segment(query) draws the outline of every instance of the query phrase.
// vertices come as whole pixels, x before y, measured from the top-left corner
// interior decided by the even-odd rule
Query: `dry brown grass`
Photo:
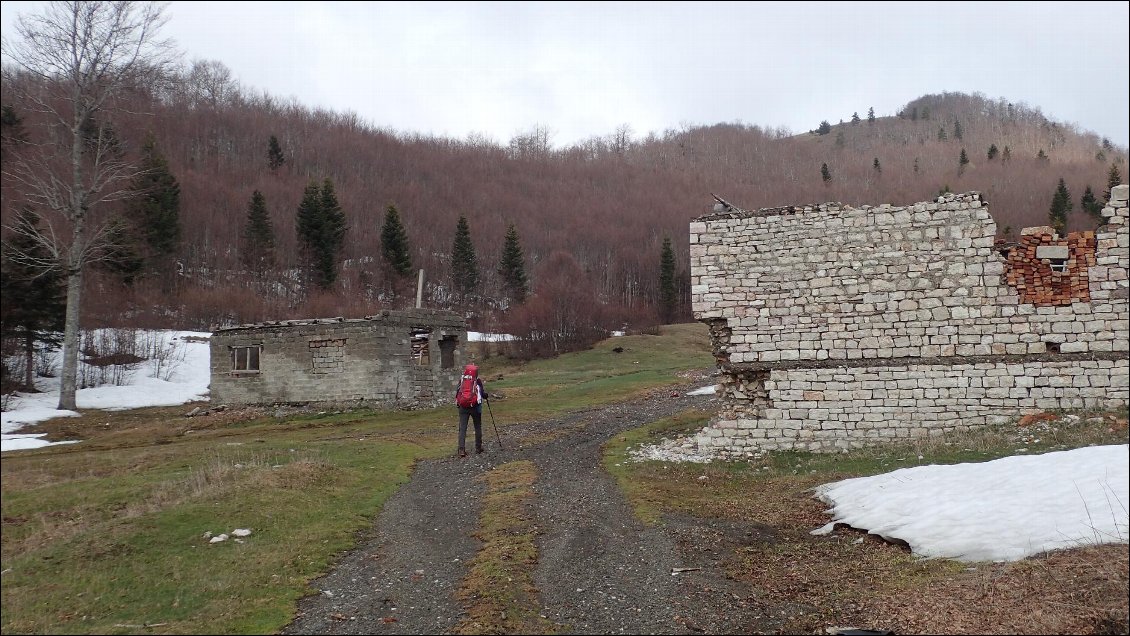
[[[876,597],[866,609],[865,615],[886,625],[900,633],[1061,634],[1097,634],[1128,633],[1128,570],[1130,566],[1130,549],[1125,545],[1105,545],[1050,553],[1013,563],[983,564],[968,568],[954,575],[929,580],[919,586],[901,586]]]
[[[842,464],[831,458],[763,459],[742,470],[732,466],[647,463],[634,465],[625,489],[637,510],[692,515],[706,519],[727,519],[757,526],[759,531],[748,536],[715,537],[712,549],[727,555],[726,575],[749,585],[750,599],[775,620],[750,625],[751,633],[768,629],[781,633],[823,633],[833,625],[890,630],[900,634],[1070,634],[1127,633],[1130,577],[1130,546],[1119,544],[1058,551],[1010,563],[965,563],[942,559],[926,560],[912,556],[907,548],[846,527],[825,536],[812,536],[809,531],[828,523],[827,506],[813,497],[812,487],[854,475],[859,466],[878,466],[892,459],[891,448],[860,450]],[[919,441],[893,454],[898,457],[996,453],[1030,444],[1035,449],[1126,443],[1125,413],[1065,416]]]
[[[470,565],[468,573],[461,584],[458,596],[467,609],[467,617],[456,626],[454,634],[536,634],[553,633],[553,624],[538,616],[537,590],[531,578],[537,561],[537,550],[534,542],[537,534],[529,505],[533,496],[532,487],[537,475],[535,465],[529,461],[517,461],[501,465],[479,478],[487,482],[488,491],[484,499],[480,528],[476,535],[483,543]]]

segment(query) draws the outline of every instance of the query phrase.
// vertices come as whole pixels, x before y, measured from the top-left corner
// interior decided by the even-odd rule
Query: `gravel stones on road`
[[[371,533],[328,574],[310,584],[320,592],[299,601],[299,616],[281,632],[287,634],[432,634],[449,632],[465,617],[456,593],[479,544],[472,534],[477,528],[484,485],[474,478],[496,465],[518,460],[532,460],[537,468],[533,505],[538,529],[538,563],[533,577],[540,594],[541,614],[565,633],[694,633],[702,631],[741,631],[746,599],[728,583],[679,538],[696,534],[696,520],[680,519],[670,527],[647,527],[637,519],[613,479],[601,467],[601,446],[613,435],[712,401],[709,395],[687,396],[684,388],[656,391],[648,398],[579,411],[556,420],[505,426],[502,451],[492,439],[487,454],[420,462],[409,481],[386,503]],[[541,440],[549,440],[523,445],[521,439]]]

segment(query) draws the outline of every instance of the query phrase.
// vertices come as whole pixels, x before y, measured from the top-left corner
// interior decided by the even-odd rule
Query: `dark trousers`
[[[469,418],[473,419],[475,438],[475,446],[476,450],[482,450],[482,427],[481,406],[470,408],[459,407],[459,417],[458,450],[464,450],[468,423]]]

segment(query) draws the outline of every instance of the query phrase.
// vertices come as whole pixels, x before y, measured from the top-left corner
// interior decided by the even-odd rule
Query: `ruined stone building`
[[[211,400],[213,404],[253,404],[321,402],[392,403],[434,403],[452,401],[464,362],[467,338],[466,322],[457,314],[423,309],[388,311],[361,319],[290,320],[213,329],[211,340]]]
[[[723,203],[690,224],[692,299],[695,317],[708,324],[720,372],[721,413],[696,438],[698,445],[724,455],[793,448],[826,451],[1003,422],[1028,411],[1074,408],[1111,408],[1128,404],[1130,366],[1128,362],[1130,237],[1126,185],[1116,187],[1103,213],[1105,224],[1096,231],[1057,236],[1051,228],[1026,228],[1017,244],[996,242],[996,226],[981,195],[971,192],[907,206],[852,207],[835,203],[745,211]]]

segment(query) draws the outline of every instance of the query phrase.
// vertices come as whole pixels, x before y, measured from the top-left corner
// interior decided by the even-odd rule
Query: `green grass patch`
[[[454,407],[402,412],[378,409],[324,410],[278,417],[269,409],[227,412],[186,419],[192,405],[110,412],[94,411],[37,425],[51,439],[80,439],[76,444],[5,453],[0,469],[0,567],[2,574],[0,630],[4,633],[275,633],[290,621],[311,580],[325,573],[371,526],[385,500],[407,479],[416,460],[441,456],[454,451],[457,419]],[[630,398],[649,387],[681,381],[680,373],[712,366],[705,326],[694,324],[665,327],[660,336],[633,336],[608,340],[587,351],[524,364],[510,364],[498,357],[482,364],[489,389],[505,392],[506,398],[492,401],[492,411],[503,434],[507,424],[558,416],[593,404]],[[253,530],[242,542],[208,543],[203,533],[228,533],[237,527]]]
[[[649,471],[694,470],[689,466],[656,462],[638,462],[630,456],[631,451],[642,446],[656,443],[667,437],[674,437],[696,431],[706,425],[713,413],[698,409],[691,409],[678,414],[620,434],[604,444],[603,463],[605,470],[615,478],[620,488],[624,491],[636,514],[645,523],[654,524],[664,512],[686,507],[668,492],[653,487],[637,475],[645,464]]]
[[[691,370],[712,368],[715,362],[710,352],[709,337],[705,325],[696,324],[662,326],[659,335],[637,335],[612,338],[599,342],[590,349],[549,359],[518,363],[495,357],[480,364],[480,371],[490,392],[498,391],[506,396],[506,400],[494,402],[496,406],[505,404],[508,415],[524,419],[532,419],[630,398],[657,387],[686,381],[681,374]]]

